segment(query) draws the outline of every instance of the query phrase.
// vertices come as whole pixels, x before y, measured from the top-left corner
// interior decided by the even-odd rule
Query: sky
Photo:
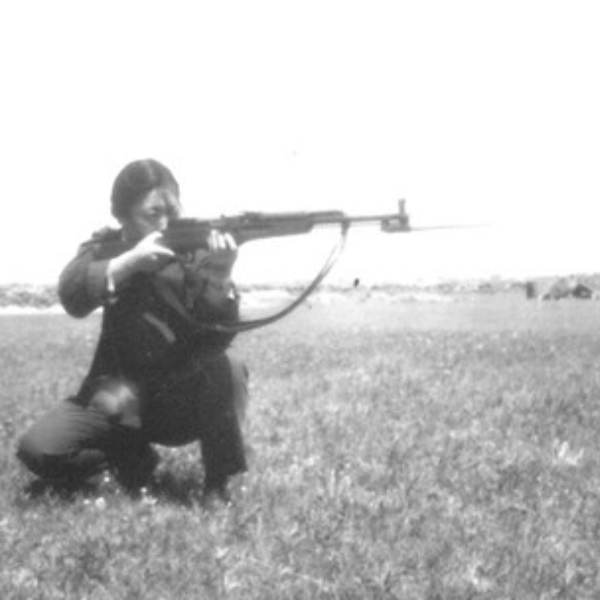
[[[27,0],[0,4],[0,157],[2,168],[4,229],[0,238],[0,282],[52,282],[90,233],[112,223],[109,213],[110,188],[119,170],[132,159],[154,157],[170,167],[179,181],[187,215],[205,218],[251,211],[341,210],[350,215],[394,213],[399,199],[406,199],[413,225],[487,224],[479,229],[388,235],[371,228],[351,230],[344,254],[330,276],[332,281],[402,281],[500,276],[513,277],[600,271],[597,226],[600,209],[600,4],[594,1],[482,0],[359,1],[353,0],[224,0],[216,3],[202,0]],[[338,237],[333,229],[291,239],[254,242],[242,246],[234,275],[240,283],[307,280],[318,270]]]

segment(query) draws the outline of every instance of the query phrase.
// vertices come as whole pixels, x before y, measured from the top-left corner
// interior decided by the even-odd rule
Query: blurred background
[[[600,263],[597,231],[600,191],[600,88],[597,84],[600,56],[600,5],[592,1],[508,0],[501,3],[470,0],[377,1],[293,1],[103,0],[102,4],[72,0],[32,1],[0,4],[0,60],[3,74],[0,117],[3,206],[0,282],[53,282],[78,245],[95,230],[110,224],[109,193],[117,172],[130,160],[152,156],[170,166],[180,183],[188,216],[211,217],[247,211],[339,210],[356,215],[395,212],[398,199],[405,197],[413,225],[487,223],[487,228],[391,236],[364,229],[351,231],[344,255],[330,277],[331,281],[408,282],[451,278],[510,277],[596,272]],[[250,243],[242,249],[235,277],[242,283],[306,280],[318,269],[337,238],[334,230],[299,238]]]

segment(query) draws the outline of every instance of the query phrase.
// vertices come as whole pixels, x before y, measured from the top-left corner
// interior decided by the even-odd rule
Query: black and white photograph
[[[600,598],[600,7],[591,0],[380,0],[102,0],[24,0],[0,5],[0,147],[4,217],[0,246],[0,595],[7,600],[589,600]]]

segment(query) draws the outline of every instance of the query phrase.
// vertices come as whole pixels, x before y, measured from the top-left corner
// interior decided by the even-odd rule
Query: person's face
[[[151,191],[133,205],[128,215],[120,220],[121,221],[126,239],[133,241],[139,240],[151,233],[157,231],[164,231],[166,228],[170,219],[176,218],[180,212],[179,203],[177,197],[169,190],[158,188]]]

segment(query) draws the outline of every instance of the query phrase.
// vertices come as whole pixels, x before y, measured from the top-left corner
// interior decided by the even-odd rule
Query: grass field
[[[246,430],[252,468],[237,485],[235,504],[207,513],[196,503],[202,476],[197,447],[163,450],[155,490],[135,500],[111,488],[66,499],[47,494],[35,498],[24,491],[31,479],[13,457],[17,436],[44,410],[74,390],[87,368],[96,339],[98,318],[75,321],[59,315],[0,316],[1,395],[0,400],[0,598],[9,599],[339,599],[463,600],[468,599],[600,599],[600,302],[572,302],[539,304],[510,296],[478,296],[447,302],[401,302],[381,297],[327,304],[316,301],[276,325],[239,336],[234,345],[250,366],[252,398]]]

